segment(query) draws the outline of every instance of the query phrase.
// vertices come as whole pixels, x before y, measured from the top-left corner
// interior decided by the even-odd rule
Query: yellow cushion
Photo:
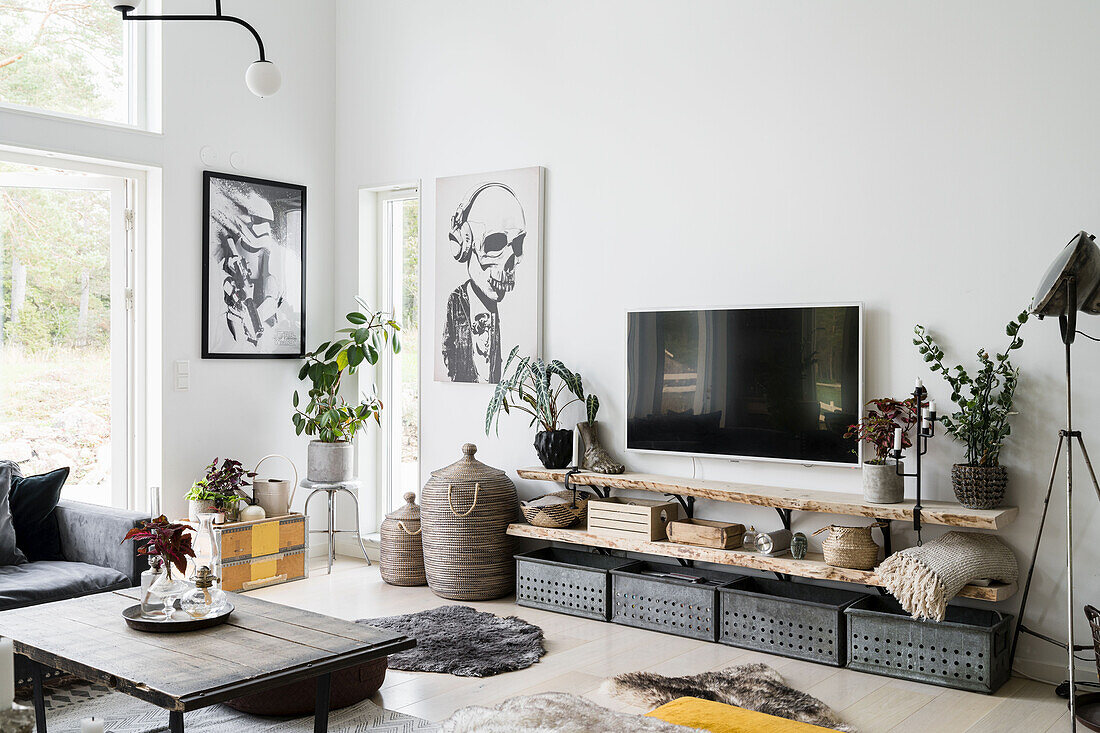
[[[712,733],[813,733],[830,729],[778,717],[718,702],[691,697],[683,697],[669,702],[646,714],[673,724],[706,730]]]

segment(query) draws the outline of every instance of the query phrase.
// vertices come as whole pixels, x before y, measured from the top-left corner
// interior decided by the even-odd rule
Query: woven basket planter
[[[871,525],[858,527],[833,525],[819,529],[815,534],[827,529],[831,532],[823,542],[822,546],[825,563],[830,566],[866,570],[873,569],[878,561],[879,546],[874,542],[871,531],[875,527],[882,526],[879,522]]]
[[[576,491],[576,500],[572,501],[575,493],[571,490],[544,495],[560,497],[566,499],[568,503],[537,507],[527,506],[521,506],[522,513],[528,523],[535,526],[549,528],[567,528],[586,516],[588,500],[594,497],[591,493]]]
[[[380,571],[382,579],[388,584],[400,586],[421,586],[427,584],[421,535],[422,531],[420,513],[420,509],[415,503],[415,493],[409,492],[404,495],[405,504],[387,515],[381,526]]]
[[[952,484],[956,498],[962,506],[971,509],[991,509],[999,507],[1003,502],[1008,480],[1007,468],[1000,466],[975,466],[963,464],[955,464],[952,468]]]
[[[421,492],[421,516],[423,549],[427,583],[435,595],[454,600],[485,600],[498,598],[514,592],[515,572],[515,541],[506,532],[508,525],[519,518],[518,499],[514,485],[504,472],[481,463],[474,458],[477,447],[469,443],[462,446],[464,457],[450,466],[434,471]]]

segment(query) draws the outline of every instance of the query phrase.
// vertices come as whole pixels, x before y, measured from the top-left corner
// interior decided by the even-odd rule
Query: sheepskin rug
[[[536,663],[545,654],[542,629],[514,616],[503,618],[465,606],[444,606],[412,614],[360,620],[356,622],[402,633],[416,639],[417,647],[388,657],[389,669],[448,673],[458,676],[483,677],[526,668]]]
[[[603,691],[630,700],[641,706],[655,707],[681,697],[693,697],[716,701],[767,714],[849,733],[855,733],[855,729],[847,725],[826,705],[812,696],[787,686],[778,672],[763,663],[736,666],[692,676],[670,677],[644,672],[627,673],[612,678],[604,684]]]
[[[472,706],[460,709],[450,718],[442,723],[442,733],[594,733],[598,732],[645,733],[698,733],[697,729],[675,725],[653,718],[613,711],[599,706],[586,698],[564,693],[544,693],[536,695],[511,698],[491,708]]]

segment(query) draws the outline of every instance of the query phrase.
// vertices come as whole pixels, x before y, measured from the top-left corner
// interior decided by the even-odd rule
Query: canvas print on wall
[[[438,337],[435,359],[435,380],[446,382],[498,383],[502,367],[502,356],[519,344],[521,354],[538,355],[540,348],[543,170],[542,166],[489,173],[441,178],[436,180],[436,265],[435,294]]]
[[[296,358],[305,354],[305,187],[297,185],[206,171],[204,175],[203,294],[202,358]]]

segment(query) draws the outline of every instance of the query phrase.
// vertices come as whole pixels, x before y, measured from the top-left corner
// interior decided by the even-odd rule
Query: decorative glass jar
[[[225,592],[215,586],[217,580],[209,566],[201,566],[195,576],[195,587],[183,595],[179,601],[180,610],[197,619],[203,618],[221,609],[225,602]]]
[[[170,615],[177,599],[191,588],[190,584],[173,574],[178,572],[165,557],[159,557],[163,570],[152,582],[149,589],[149,595],[160,599],[163,604],[164,614]]]
[[[150,567],[141,573],[141,607],[143,617],[151,619],[163,619],[166,614],[164,601],[159,595],[155,595],[152,591],[152,586],[164,575],[163,562],[159,557],[150,558]]]
[[[196,576],[199,569],[203,567],[214,569],[218,567],[220,560],[220,551],[217,534],[215,533],[214,526],[216,514],[212,513],[203,513],[198,515],[199,526],[196,531],[193,544],[195,555],[192,562],[192,580]]]

